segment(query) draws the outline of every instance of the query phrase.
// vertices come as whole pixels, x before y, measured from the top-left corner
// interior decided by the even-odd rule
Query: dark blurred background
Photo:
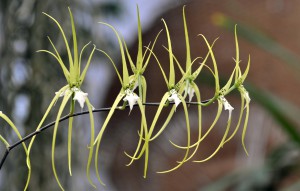
[[[71,32],[67,7],[70,6],[73,12],[80,46],[92,41],[97,47],[109,53],[117,63],[120,55],[116,38],[108,28],[96,22],[103,21],[112,24],[121,34],[129,45],[131,55],[135,57],[137,49],[137,33],[136,4],[139,4],[143,31],[143,44],[147,45],[163,27],[161,18],[165,19],[169,28],[175,55],[182,64],[185,59],[185,47],[182,14],[182,6],[186,5],[186,14],[191,43],[192,57],[205,56],[207,49],[203,41],[197,34],[204,34],[210,42],[219,37],[213,49],[216,56],[223,85],[234,66],[235,48],[233,31],[234,25],[238,24],[238,35],[240,44],[241,64],[245,68],[249,53],[251,57],[251,69],[245,85],[251,96],[250,113],[246,142],[249,156],[245,154],[241,145],[241,131],[212,159],[204,163],[188,162],[176,171],[166,174],[156,174],[157,171],[168,169],[181,159],[183,153],[168,143],[169,138],[179,144],[184,144],[185,130],[183,114],[180,107],[165,132],[160,138],[151,143],[150,150],[149,170],[147,179],[143,178],[143,160],[135,162],[131,167],[124,166],[130,161],[123,152],[134,153],[139,125],[138,114],[134,109],[128,117],[128,111],[116,112],[109,125],[105,134],[99,158],[100,174],[106,184],[106,188],[97,183],[97,190],[122,191],[145,190],[170,191],[234,190],[241,191],[262,190],[300,191],[299,151],[300,83],[300,22],[298,18],[300,2],[279,0],[235,0],[223,1],[219,0],[153,1],[103,1],[92,0],[84,1],[74,1],[0,0],[0,110],[12,118],[23,136],[34,131],[55,92],[65,83],[60,67],[50,55],[35,52],[40,49],[52,49],[47,37],[49,35],[65,59],[66,54],[59,31],[53,22],[41,13],[46,11],[60,22],[69,37]],[[58,136],[56,152],[56,162],[59,176],[66,190],[93,190],[86,178],[85,171],[88,152],[86,146],[89,142],[89,123],[88,116],[76,117],[73,137],[73,176],[69,177],[67,165],[67,123],[62,123]],[[95,108],[111,106],[121,86],[109,61],[98,52],[93,59],[82,90],[89,93],[89,97]],[[32,174],[29,190],[59,190],[51,169],[51,152],[52,130],[49,129],[38,136],[31,152]],[[11,152],[0,174],[0,190],[18,191],[23,189],[27,173],[24,152],[20,146]],[[152,58],[146,74],[148,85],[147,102],[158,102],[167,89],[156,63]],[[223,135],[228,114],[224,112],[220,121],[209,136],[201,145],[195,159],[202,159],[208,156],[217,146]],[[209,99],[213,94],[213,81],[208,73],[204,72],[197,81],[202,94],[202,99]],[[167,45],[164,31],[159,38],[155,50],[164,68],[168,70],[168,56],[162,45]],[[207,129],[214,118],[217,106],[213,105],[203,109],[203,129]],[[236,91],[227,98],[235,108],[233,112],[233,123],[238,119],[240,98]],[[0,133],[12,143],[16,142],[17,138],[4,122],[0,121]],[[196,107],[190,106],[190,114],[194,140],[197,135]],[[96,118],[97,133],[107,113],[97,113]],[[55,107],[46,122],[53,121],[57,110]],[[156,108],[148,108],[149,124]],[[5,147],[1,144],[0,150],[3,154]],[[96,183],[94,170],[92,176]]]

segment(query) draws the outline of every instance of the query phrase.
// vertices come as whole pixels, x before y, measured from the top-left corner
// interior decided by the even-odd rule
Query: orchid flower
[[[26,191],[28,189],[29,181],[30,183],[31,171],[31,163],[30,161],[28,149],[25,143],[23,141],[22,144],[27,158],[26,162],[28,170],[28,172],[26,184],[24,188],[24,191]],[[22,137],[18,129],[15,125],[10,119],[10,118],[1,111],[0,112],[0,118],[2,118],[5,122],[9,124],[9,125],[16,134],[19,139],[22,140]],[[4,143],[7,149],[8,147],[9,149],[10,145],[6,139],[1,135],[0,136],[0,141]]]
[[[239,126],[242,114],[241,110],[239,122],[237,126],[232,135],[228,138],[227,138],[231,123],[231,115],[233,108],[225,98],[224,96],[231,92],[232,90],[237,88],[241,92],[242,100],[242,105],[244,105],[244,99],[247,103],[244,109],[247,109],[250,101],[249,95],[247,91],[242,86],[238,84],[245,79],[249,69],[250,58],[248,64],[246,71],[241,78],[240,72],[239,61],[239,50],[237,40],[236,27],[235,30],[236,52],[236,60],[235,58],[236,66],[234,69],[232,74],[224,87],[220,90],[218,71],[216,63],[212,49],[213,44],[209,45],[205,37],[201,35],[205,41],[209,50],[210,55],[212,59],[214,71],[209,68],[215,79],[215,95],[211,100],[204,104],[200,103],[201,105],[206,106],[212,103],[216,100],[218,101],[218,110],[215,118],[213,122],[204,135],[201,137],[199,132],[198,141],[190,146],[180,146],[173,144],[175,146],[182,149],[186,149],[191,148],[196,146],[196,148],[187,160],[189,160],[195,153],[201,141],[203,141],[206,136],[210,133],[213,127],[214,127],[220,116],[222,111],[222,106],[224,106],[224,109],[229,111],[229,115],[226,129],[222,139],[219,145],[213,153],[208,157],[204,159],[193,161],[196,162],[204,162],[212,158],[219,150],[223,145],[233,137],[237,130]],[[190,91],[189,87],[191,83],[193,78],[189,77],[186,83],[186,93],[188,89]],[[236,79],[235,85],[231,86],[233,80],[234,74]],[[243,132],[242,139],[244,139],[245,133],[245,129]],[[248,121],[248,115],[246,115],[245,121]],[[196,72],[193,77],[198,75]],[[243,144],[245,149],[244,142]],[[236,82],[239,81],[239,83]],[[207,56],[205,59],[206,60]]]
[[[87,165],[87,177],[91,185],[95,187],[90,177],[90,166],[92,158],[93,153],[94,139],[94,120],[92,111],[93,107],[89,101],[88,94],[83,92],[80,88],[85,78],[87,70],[91,62],[92,57],[95,50],[95,45],[93,48],[89,56],[86,65],[81,73],[81,61],[82,55],[85,49],[89,44],[84,45],[79,54],[78,52],[76,31],[73,17],[70,7],[69,11],[71,23],[73,43],[73,55],[71,52],[69,44],[65,35],[64,31],[58,21],[54,18],[46,13],[43,13],[53,21],[54,21],[61,33],[64,41],[68,56],[69,66],[68,70],[66,66],[49,36],[48,39],[54,50],[54,52],[47,50],[40,50],[37,52],[44,52],[49,54],[55,58],[61,67],[65,77],[68,84],[63,87],[58,91],[49,105],[45,113],[36,130],[39,130],[53,107],[60,97],[63,97],[62,102],[59,108],[54,127],[54,130],[52,142],[52,168],[57,182],[62,191],[64,189],[60,182],[56,171],[55,162],[55,148],[56,136],[58,128],[59,120],[68,101],[71,100],[70,112],[69,115],[73,115],[75,108],[75,101],[77,101],[82,109],[86,102],[89,111],[90,119],[91,137],[89,149],[89,155]],[[72,176],[71,165],[71,152],[73,117],[69,117],[68,134],[68,162],[69,172]],[[28,147],[28,153],[30,153],[31,148],[35,139],[35,135],[31,140]]]
[[[122,61],[122,68],[123,72],[122,77],[118,71],[116,65],[108,54],[102,50],[98,50],[106,55],[113,65],[115,70],[122,85],[122,87],[113,104],[94,142],[96,145],[95,161],[96,175],[100,183],[104,185],[104,184],[99,174],[98,161],[98,154],[103,134],[110,120],[116,109],[123,109],[126,107],[126,103],[128,103],[130,109],[129,114],[133,108],[133,106],[137,104],[140,110],[142,118],[141,123],[141,133],[146,137],[148,131],[146,118],[145,114],[145,110],[140,96],[142,96],[144,101],[146,94],[146,82],[144,77],[136,74],[129,76],[126,60],[123,44],[120,36],[113,26],[106,23],[100,22],[102,24],[107,26],[112,29],[116,36],[117,37],[120,49]],[[143,89],[142,91],[142,95],[138,96],[134,91],[137,86],[139,86],[139,89]],[[140,136],[137,151],[139,148],[144,137]],[[123,100],[124,102],[123,106],[117,106]],[[138,63],[140,63],[140,56],[141,52],[137,58]],[[139,69],[144,70],[140,66],[139,65]],[[140,31],[140,23],[138,27]],[[132,68],[134,66],[131,64]],[[141,40],[139,37],[139,41]],[[145,163],[147,162],[145,159]],[[127,52],[127,47],[126,50]]]
[[[237,89],[240,93],[241,98],[241,102],[240,113],[238,121],[236,127],[231,135],[226,139],[225,143],[231,140],[237,132],[240,126],[244,112],[245,109],[246,111],[244,122],[244,125],[242,133],[242,144],[245,151],[248,156],[248,154],[247,149],[246,149],[244,141],[248,122],[249,112],[249,106],[251,99],[248,92],[243,85],[243,83],[245,80],[248,74],[250,66],[250,57],[249,55],[247,67],[244,72],[245,73],[242,73],[240,68],[239,51],[239,46],[237,36],[237,30],[235,25],[235,38],[236,52],[236,56],[235,60],[236,64],[235,71],[235,80],[233,88],[237,88]]]
[[[186,103],[184,99],[181,95],[184,89],[181,85],[183,80],[180,80],[180,83],[175,84],[175,73],[173,61],[174,63],[174,56],[172,52],[172,47],[169,33],[168,28],[166,22],[162,19],[165,27],[167,36],[168,44],[169,59],[170,67],[169,77],[168,81],[164,71],[159,61],[156,56],[151,49],[147,48],[156,60],[162,72],[162,74],[169,90],[165,93],[161,100],[154,118],[147,134],[145,134],[144,140],[144,144],[140,151],[138,155],[129,156],[132,160],[131,162],[138,159],[145,154],[145,156],[144,177],[146,177],[148,164],[149,150],[149,142],[153,140],[161,134],[169,122],[173,115],[175,111],[177,106],[182,103],[184,110],[186,120],[187,136],[187,144],[190,145],[190,128],[188,116],[188,112]],[[160,115],[164,106],[174,101],[174,105],[173,105],[169,115],[166,120],[162,128],[159,129],[157,133],[153,136],[152,135],[157,122]],[[181,166],[185,162],[189,152],[188,148],[185,153],[184,157],[182,161],[178,162],[179,164],[172,168],[168,170],[157,172],[160,173],[166,173],[175,170]]]
[[[138,49],[136,61],[135,64],[130,54],[129,53],[127,46],[124,40],[124,45],[126,52],[127,58],[129,62],[133,75],[129,76],[130,82],[134,84],[134,86],[133,90],[135,90],[138,86],[138,94],[142,101],[142,103],[146,103],[147,82],[143,74],[148,66],[151,55],[151,51],[153,50],[157,40],[161,32],[161,31],[157,34],[153,43],[151,47],[150,46],[151,43],[147,46],[145,51],[143,52],[142,30],[141,26],[139,10],[138,6],[137,5],[138,33]],[[133,162],[136,157],[142,150],[140,150],[142,143],[146,136],[147,132],[147,128],[143,128],[143,121],[141,121],[141,127],[139,132],[138,133],[140,137],[137,146],[133,155],[129,155],[126,151],[125,153],[128,157],[132,159],[126,166],[130,166]],[[144,111],[145,113],[145,106],[143,106]],[[150,53],[147,55],[148,51]],[[145,163],[147,162],[146,160]]]

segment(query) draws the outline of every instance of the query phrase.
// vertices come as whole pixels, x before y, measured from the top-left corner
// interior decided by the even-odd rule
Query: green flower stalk
[[[55,123],[52,144],[52,167],[54,175],[59,186],[63,191],[64,189],[60,182],[56,171],[55,162],[55,149],[56,137],[60,118],[69,100],[70,102],[70,115],[74,114],[76,100],[79,104],[82,109],[85,102],[87,105],[90,117],[91,138],[90,142],[89,151],[89,155],[87,165],[87,177],[91,185],[95,186],[91,180],[89,171],[93,153],[94,141],[94,120],[92,111],[93,107],[90,102],[88,98],[88,94],[84,92],[80,89],[83,82],[85,78],[87,70],[89,66],[96,47],[94,46],[90,54],[86,64],[82,72],[81,71],[81,65],[82,55],[85,49],[89,44],[84,45],[79,54],[78,52],[76,31],[73,17],[70,7],[69,11],[72,29],[73,49],[73,55],[71,51],[69,44],[65,35],[64,31],[58,21],[54,18],[46,13],[43,13],[53,21],[54,21],[61,33],[64,41],[68,56],[69,66],[69,70],[67,67],[50,38],[49,36],[48,38],[54,50],[54,52],[47,50],[40,50],[37,52],[44,52],[49,54],[53,56],[61,66],[63,72],[65,77],[68,84],[61,88],[56,94],[49,105],[45,113],[36,130],[39,130],[53,107],[60,97],[64,97],[58,111]],[[68,134],[68,162],[69,172],[72,176],[71,165],[71,151],[72,137],[73,117],[69,117]],[[28,149],[28,153],[30,153],[31,148],[35,139],[35,135],[31,140]]]
[[[26,184],[24,188],[24,191],[25,191],[29,188],[28,187],[30,181],[31,173],[31,165],[29,157],[29,152],[27,147],[25,143],[23,141],[22,144],[27,158],[26,162],[28,170],[28,174]],[[9,125],[16,134],[21,141],[22,139],[22,137],[19,131],[15,125],[10,119],[10,118],[1,111],[0,112],[0,118],[2,118],[5,122],[9,124]],[[1,135],[0,136],[0,141],[3,142],[7,149],[8,147],[9,149],[10,145],[6,139]]]

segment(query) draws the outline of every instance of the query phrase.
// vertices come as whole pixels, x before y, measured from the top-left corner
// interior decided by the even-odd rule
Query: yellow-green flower
[[[93,153],[94,139],[94,125],[93,112],[92,114],[93,107],[89,101],[88,94],[84,92],[80,89],[83,82],[85,78],[87,70],[91,62],[96,47],[94,46],[90,54],[86,64],[83,70],[81,72],[81,64],[82,54],[89,44],[88,42],[81,50],[80,53],[78,52],[76,31],[73,17],[70,7],[69,12],[71,24],[72,37],[73,43],[73,52],[71,51],[69,43],[63,29],[57,20],[51,16],[46,13],[43,13],[52,20],[56,24],[60,31],[67,51],[68,59],[68,64],[65,64],[65,62],[60,55],[52,41],[50,37],[48,37],[49,41],[52,46],[54,52],[47,50],[40,50],[37,52],[44,52],[49,54],[54,57],[61,67],[67,82],[67,84],[58,91],[49,105],[44,115],[37,128],[38,131],[44,122],[46,118],[60,97],[63,97],[61,104],[58,111],[54,127],[54,130],[52,142],[52,168],[57,182],[62,191],[64,189],[59,180],[56,170],[54,157],[55,155],[55,150],[56,136],[58,128],[59,121],[62,114],[69,100],[71,100],[70,106],[70,110],[69,114],[72,115],[75,109],[75,101],[77,101],[82,109],[86,102],[88,109],[90,117],[91,138],[90,142],[89,151],[89,155],[87,165],[87,177],[91,185],[95,187],[91,180],[89,171]],[[68,138],[68,162],[69,172],[72,176],[71,165],[71,151],[72,137],[73,117],[69,117]],[[29,144],[28,148],[28,152],[30,152],[33,143],[35,139],[35,135]],[[67,65],[69,67],[67,70]]]

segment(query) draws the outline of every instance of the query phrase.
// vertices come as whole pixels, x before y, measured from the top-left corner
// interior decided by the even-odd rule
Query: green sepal
[[[52,162],[52,168],[54,175],[55,178],[60,188],[60,189],[64,191],[64,189],[58,177],[55,165],[55,148],[56,138],[59,122],[60,118],[65,107],[68,101],[72,94],[73,93],[69,90],[70,91],[65,92],[65,94],[59,109],[55,122],[53,135],[52,144],[51,156]]]

